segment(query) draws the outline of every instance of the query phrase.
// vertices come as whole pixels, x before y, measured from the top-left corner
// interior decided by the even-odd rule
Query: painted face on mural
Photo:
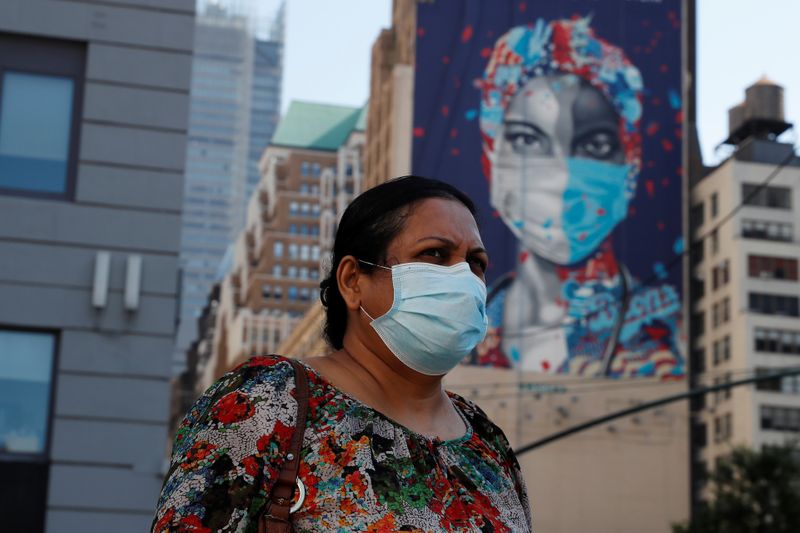
[[[627,165],[619,136],[619,115],[603,93],[584,80],[573,74],[552,74],[532,78],[522,85],[510,101],[494,146],[492,161],[492,180],[491,201],[509,227],[522,242],[525,248],[557,264],[571,264],[582,260],[591,254],[625,216],[627,208],[626,182],[632,169]]]

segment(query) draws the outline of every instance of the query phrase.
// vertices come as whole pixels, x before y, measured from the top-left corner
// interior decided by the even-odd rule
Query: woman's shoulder
[[[500,427],[494,423],[484,411],[476,403],[457,394],[449,391],[448,394],[457,407],[464,415],[471,426],[474,433],[479,439],[493,448],[499,453],[505,456],[510,452],[510,446],[504,433]]]

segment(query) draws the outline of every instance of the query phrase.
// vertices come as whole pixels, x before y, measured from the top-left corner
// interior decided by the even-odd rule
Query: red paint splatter
[[[423,27],[418,27],[417,32],[418,37],[424,37],[425,33],[425,28]]]
[[[449,64],[450,63],[450,59],[449,56],[443,56],[442,58],[442,62],[445,64]]]
[[[672,151],[674,147],[672,143],[669,139],[662,139],[661,143],[664,150],[668,152]]]
[[[645,186],[649,196],[652,198],[654,195],[654,184],[652,180],[645,180]]]
[[[423,137],[425,134],[425,129],[421,127],[416,127],[413,129],[413,133],[414,137],[418,137],[416,138]]]
[[[525,12],[527,7],[527,6],[526,2],[520,2],[518,7],[520,12]]]
[[[491,214],[492,217],[495,218],[499,218],[500,216],[500,215],[499,211],[495,210],[493,210]]]
[[[449,108],[447,105],[443,105],[441,109],[441,114],[445,117],[447,117],[449,114]]]
[[[458,135],[458,129],[456,128],[452,128],[450,131],[450,138],[456,138]]]
[[[656,122],[652,122],[647,126],[646,131],[647,136],[652,136],[656,134],[658,131],[660,127],[658,123]]]
[[[463,30],[461,35],[461,39],[462,43],[465,43],[469,41],[473,36],[473,28],[471,25],[467,25]]]
[[[666,64],[662,64],[660,67],[660,71],[663,73],[667,73],[669,70],[668,66]]]
[[[524,251],[520,253],[518,259],[520,263],[524,263],[528,258],[529,257],[529,253],[528,251]]]
[[[492,50],[489,48],[483,48],[480,53],[480,56],[484,58],[488,58],[491,54]]]
[[[683,111],[681,110],[675,114],[675,122],[679,124],[682,124],[683,122]]]
[[[666,178],[662,178],[661,183],[662,187],[666,187],[665,188],[669,186],[670,181],[669,179],[665,177]]]
[[[663,231],[665,228],[665,226],[664,222],[660,221],[657,223],[657,227],[659,231]]]
[[[544,371],[549,371],[549,370],[551,366],[548,360],[545,359],[541,361],[541,365]]]
[[[598,208],[596,212],[598,216],[603,216],[606,214],[606,210],[604,208],[600,207],[601,208]]]
[[[677,175],[682,177],[684,173],[682,167],[678,167],[676,170],[676,173]]]
[[[661,101],[660,98],[656,97],[653,97],[651,101],[652,105],[656,106],[660,106],[661,105]]]
[[[680,129],[675,129],[674,131],[674,135],[676,139],[681,139],[682,137],[682,130]]]
[[[460,151],[459,148],[452,148],[450,153],[451,153],[452,156],[456,156],[460,155]]]
[[[583,241],[587,238],[587,234],[585,232],[580,234],[579,235],[578,237],[579,241]]]

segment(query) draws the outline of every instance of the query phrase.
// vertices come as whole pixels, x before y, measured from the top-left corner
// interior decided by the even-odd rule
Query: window
[[[772,315],[791,316],[795,317],[800,316],[800,310],[797,297],[765,293],[749,293],[749,309],[754,312]]]
[[[705,330],[705,312],[697,312],[692,315],[691,322],[691,327],[695,335],[700,335],[704,334]]]
[[[320,248],[318,245],[314,245],[311,249],[311,256],[312,260],[318,261],[320,258]]]
[[[756,389],[762,391],[783,393],[784,394],[800,394],[800,376],[795,375],[793,376],[785,376],[756,382]],[[777,372],[780,369],[766,368],[756,368],[756,374],[761,376]]]
[[[304,202],[300,204],[300,212],[305,215],[309,214],[310,212],[310,204],[306,202]]]
[[[298,298],[298,288],[295,286],[290,286],[287,291],[287,299],[290,301],[296,301]]]
[[[300,248],[300,259],[303,260],[309,260],[309,253],[310,249],[309,245],[303,244]]]
[[[715,255],[719,250],[719,238],[717,229],[714,229],[711,233],[709,237],[710,251],[710,255]]]
[[[318,270],[316,269],[310,269],[309,274],[310,279],[314,280],[318,279],[319,275]]]
[[[764,186],[756,184],[750,184],[744,183],[742,186],[742,203],[749,206],[768,207],[772,208],[791,209],[791,189],[786,187],[768,186]]]
[[[320,213],[320,205],[316,203],[311,205],[311,210],[312,214],[317,215],[321,214]]]
[[[298,257],[298,252],[299,248],[297,244],[293,243],[291,243],[288,248],[289,256],[290,259],[297,259]]]
[[[304,161],[302,162],[301,163],[301,175],[305,177],[309,176],[310,174],[310,166],[309,162],[305,161]]]
[[[308,235],[309,231],[308,230],[308,226],[305,224],[301,224],[299,227],[299,233],[302,235]]]
[[[762,405],[760,409],[760,425],[762,430],[787,431],[795,432],[800,431],[800,409],[796,408],[766,405]]]
[[[698,373],[701,373],[705,371],[705,351],[703,348],[699,348],[692,351],[692,359],[691,363],[694,371]]]
[[[298,230],[297,225],[295,224],[290,224],[289,227],[289,233],[292,234],[297,234]]]
[[[270,298],[272,293],[272,289],[271,285],[267,284],[263,284],[261,290],[262,296],[265,300]]]
[[[690,214],[690,223],[693,228],[697,228],[701,226],[704,222],[704,204],[700,203],[695,205],[691,207]]]
[[[717,216],[718,212],[718,194],[716,192],[711,195],[710,200],[710,216],[712,220]]]
[[[288,278],[293,279],[297,278],[297,267],[293,266],[291,266],[287,268],[287,274]]]
[[[274,278],[281,278],[282,274],[282,266],[280,265],[273,265],[272,274]]]
[[[309,271],[308,267],[300,267],[299,270],[299,278],[302,280],[307,280],[309,276]]]
[[[312,165],[311,172],[314,177],[320,177],[321,171],[321,165],[318,163],[313,163]]]
[[[299,191],[301,194],[306,195],[310,192],[309,187],[309,185],[304,183],[305,184],[300,184]]]
[[[724,415],[714,418],[714,441],[718,443],[726,441],[730,439],[732,435],[732,413],[727,413]]]
[[[301,301],[310,301],[310,292],[309,288],[305,287],[299,289],[299,296]]]
[[[299,212],[299,203],[295,201],[291,201],[289,205],[289,211],[290,215],[297,215]]]
[[[712,289],[715,290],[727,284],[730,278],[729,265],[729,261],[726,259],[712,268]]]
[[[282,287],[278,285],[274,287],[273,292],[272,294],[274,299],[281,299],[283,294],[283,292]]]
[[[754,337],[754,347],[756,351],[785,354],[789,355],[794,354],[800,355],[800,331],[795,331],[756,327]]]
[[[281,258],[283,255],[283,251],[284,247],[283,242],[279,241],[275,241],[273,245],[273,254],[274,258]]]
[[[791,280],[796,281],[798,278],[798,263],[797,259],[754,255],[748,255],[748,272],[750,277],[754,277]]]
[[[742,219],[742,236],[748,238],[788,242],[793,242],[793,227],[791,223]]]
[[[53,363],[56,340],[55,335],[50,333],[10,330],[0,329],[0,452],[13,454],[42,455],[46,453],[50,415]]]
[[[730,301],[727,297],[712,305],[712,321],[713,327],[717,327],[729,321],[730,317]]]
[[[72,196],[76,174],[79,126],[85,69],[85,45],[66,41],[21,37],[4,34],[0,36],[0,192],[59,198]]]

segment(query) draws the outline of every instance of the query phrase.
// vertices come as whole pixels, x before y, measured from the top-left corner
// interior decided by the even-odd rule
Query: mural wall
[[[480,209],[482,234],[492,262],[488,271],[490,331],[468,363],[583,376],[681,378],[685,372],[681,310],[682,194],[681,12],[679,0],[565,0],[560,2],[439,0],[418,5],[413,144],[413,173],[446,180],[470,194]]]

